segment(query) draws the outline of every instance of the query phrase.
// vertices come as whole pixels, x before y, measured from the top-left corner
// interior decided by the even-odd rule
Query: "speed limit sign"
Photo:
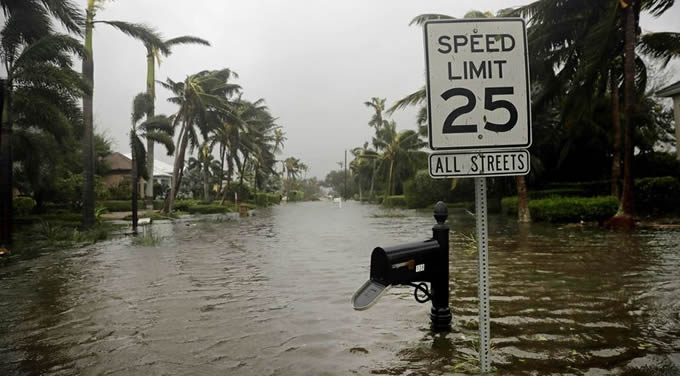
[[[436,20],[427,22],[424,27],[427,76],[427,91],[429,127],[429,145],[432,150],[483,149],[509,149],[528,148],[531,144],[531,129],[529,71],[525,21],[518,18]]]

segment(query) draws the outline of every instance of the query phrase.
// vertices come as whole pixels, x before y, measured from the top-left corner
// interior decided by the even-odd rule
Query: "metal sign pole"
[[[490,371],[490,362],[489,358],[490,346],[489,294],[488,252],[488,234],[487,211],[487,199],[486,178],[478,176],[475,180],[476,227],[477,233],[478,257],[478,286],[479,308],[480,366],[482,374]]]

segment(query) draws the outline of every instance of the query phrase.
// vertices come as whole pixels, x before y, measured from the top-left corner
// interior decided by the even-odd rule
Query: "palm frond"
[[[174,130],[175,128],[173,124],[174,119],[173,116],[169,117],[162,115],[156,115],[139,125],[139,129],[146,133],[153,132],[162,132],[172,136],[174,135]]]
[[[391,107],[387,111],[388,114],[392,114],[399,109],[403,109],[409,106],[417,105],[425,101],[426,97],[426,91],[424,86],[416,92],[414,92],[399,100]]]
[[[141,120],[146,114],[148,114],[153,107],[153,98],[150,94],[146,93],[140,93],[135,96],[133,102],[132,119],[132,123],[135,124]]]
[[[130,136],[130,143],[131,151],[134,155],[134,162],[137,169],[138,176],[142,177],[148,181],[148,175],[146,167],[146,152],[144,144],[135,132],[131,129]]]
[[[428,21],[446,19],[455,19],[455,17],[447,16],[449,15],[439,14],[422,14],[417,16],[410,21],[409,26],[414,25],[422,25],[426,22]]]
[[[655,33],[647,33],[642,35],[638,46],[641,52],[654,58],[661,60],[664,67],[669,63],[672,58],[680,57],[680,33],[672,32],[657,32]]]
[[[101,23],[109,25],[117,29],[127,35],[133,38],[141,41],[154,48],[158,48],[162,50],[166,49],[161,37],[155,29],[145,24],[138,24],[119,21],[102,21],[100,20],[93,23]]]
[[[166,149],[168,156],[173,155],[175,150],[175,145],[173,139],[171,135],[165,132],[155,131],[150,131],[146,133],[146,139],[151,140],[155,142],[163,145]]]
[[[165,54],[169,54],[171,47],[176,45],[187,44],[195,44],[207,46],[211,45],[207,40],[197,37],[186,35],[187,36],[182,36],[169,39],[164,42],[165,45],[169,52]]]

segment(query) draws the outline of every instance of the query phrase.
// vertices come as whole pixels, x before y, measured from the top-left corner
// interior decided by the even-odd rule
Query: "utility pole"
[[[347,199],[347,151],[345,148],[344,163],[344,199]]]

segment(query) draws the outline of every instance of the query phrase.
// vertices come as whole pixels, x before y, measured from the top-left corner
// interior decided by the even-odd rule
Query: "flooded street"
[[[434,335],[429,329],[429,304],[415,303],[411,287],[392,288],[372,309],[360,312],[352,310],[349,297],[367,280],[372,247],[429,238],[434,221],[430,211],[387,211],[376,206],[347,202],[341,209],[329,201],[284,205],[257,211],[255,216],[238,220],[221,217],[201,217],[155,224],[152,231],[163,238],[158,248],[134,246],[128,237],[80,249],[54,252],[0,266],[0,375],[331,375],[364,374],[411,375],[463,374],[475,373],[477,326],[476,253],[468,251],[464,235],[474,233],[474,218],[463,211],[451,210],[451,301],[453,332]],[[520,228],[513,218],[491,216],[490,225],[491,336],[494,366],[501,375],[680,375],[680,229],[640,230],[632,235],[609,232],[599,228],[538,224]]]

